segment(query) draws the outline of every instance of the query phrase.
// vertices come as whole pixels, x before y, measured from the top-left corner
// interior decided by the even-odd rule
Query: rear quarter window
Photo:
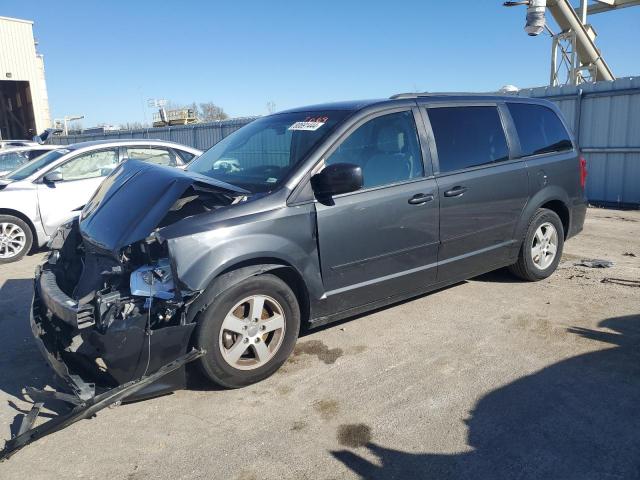
[[[569,135],[557,114],[550,108],[540,105],[520,103],[509,103],[508,107],[518,135],[523,156],[527,156],[545,153],[556,152],[571,150],[573,146]]]

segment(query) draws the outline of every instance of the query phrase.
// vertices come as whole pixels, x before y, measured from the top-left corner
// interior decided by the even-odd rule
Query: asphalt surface
[[[94,478],[99,479],[347,479],[351,478],[442,479],[640,479],[640,288],[604,279],[640,280],[640,213],[590,209],[583,234],[568,242],[558,273],[536,284],[519,282],[503,271],[494,272],[441,291],[317,331],[300,339],[294,355],[274,377],[251,387],[233,391],[218,390],[196,382],[191,389],[160,398],[110,409],[28,446],[0,466],[0,479]],[[37,253],[16,264],[0,266],[0,437],[10,439],[14,417],[29,406],[20,391],[26,386],[44,387],[53,380],[29,335],[28,318],[32,271],[43,255]],[[599,269],[575,266],[583,257],[614,260],[613,268]]]

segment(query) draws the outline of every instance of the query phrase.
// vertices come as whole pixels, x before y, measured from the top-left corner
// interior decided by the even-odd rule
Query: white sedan
[[[62,148],[58,145],[43,145],[35,144],[35,145],[16,147],[8,147],[0,150],[0,177],[18,168],[24,164],[52,150]]]
[[[44,246],[58,227],[77,215],[106,176],[120,163],[129,159],[141,160],[163,165],[182,168],[202,152],[197,149],[171,142],[156,140],[118,140],[86,142],[63,146],[58,145],[52,150],[0,178],[0,263],[7,263],[19,260],[35,245]]]

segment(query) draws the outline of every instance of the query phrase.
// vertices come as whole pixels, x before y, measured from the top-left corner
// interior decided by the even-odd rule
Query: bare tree
[[[133,130],[138,129],[149,128],[149,124],[142,122],[136,121],[132,121],[134,122],[126,122],[119,125],[119,129],[122,130]]]
[[[199,103],[193,102],[189,104],[180,104],[169,100],[164,107],[167,111],[171,110],[188,109],[192,110],[197,118],[202,122],[206,122],[224,120],[229,118],[228,114],[223,109],[212,102],[203,102]]]
[[[83,129],[83,125],[82,122],[78,121],[71,121],[68,126],[68,130],[69,134],[77,134],[81,133]]]
[[[224,111],[223,108],[218,106],[212,102],[204,102],[199,104],[199,119],[205,122],[223,120],[230,118]]]

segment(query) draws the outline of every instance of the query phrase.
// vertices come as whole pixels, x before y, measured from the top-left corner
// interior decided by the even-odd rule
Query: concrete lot
[[[501,270],[420,298],[309,334],[299,340],[295,355],[274,377],[260,384],[236,391],[208,390],[205,385],[149,401],[104,410],[96,416],[30,445],[0,465],[0,478],[193,479],[199,478],[262,479],[424,478],[567,479],[640,478],[640,288],[601,281],[606,278],[640,280],[640,213],[590,209],[583,234],[568,242],[559,271],[548,280],[533,284],[519,282]],[[29,336],[27,315],[31,290],[30,275],[43,254],[36,254],[17,264],[0,266],[0,437],[8,440],[17,408],[27,408],[20,388],[51,383],[51,376]],[[592,269],[573,265],[581,258],[602,258],[615,261],[613,269]]]

